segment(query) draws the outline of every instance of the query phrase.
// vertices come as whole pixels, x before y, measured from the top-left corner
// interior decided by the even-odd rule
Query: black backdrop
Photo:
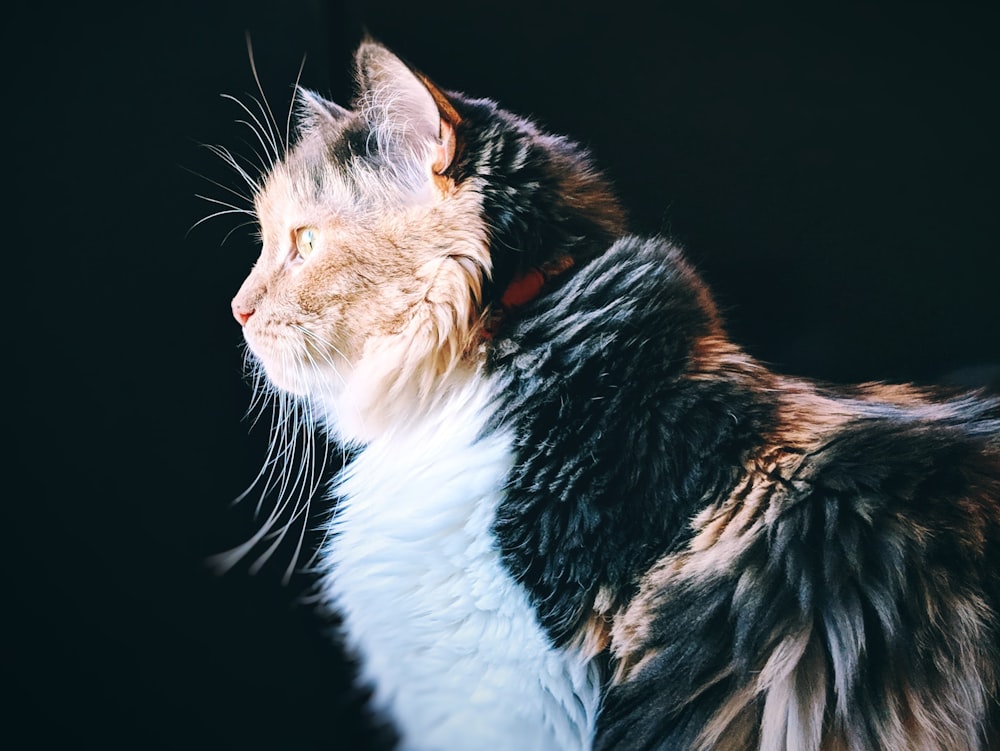
[[[496,99],[588,144],[614,179],[640,231],[669,233],[686,247],[719,296],[735,338],[779,369],[836,381],[874,379],[995,383],[1000,355],[998,299],[998,14],[996,4],[843,2],[810,9],[735,2],[581,4],[495,3],[182,2],[167,4],[38,6],[8,17],[5,32],[5,355],[7,418],[3,512],[3,677],[15,700],[4,707],[7,748],[42,748],[91,740],[100,747],[139,749],[374,748],[338,653],[307,606],[298,604],[309,578],[279,581],[291,551],[283,548],[259,575],[210,573],[205,557],[240,541],[255,529],[251,505],[230,506],[263,461],[266,432],[242,419],[251,393],[240,372],[239,332],[227,305],[254,257],[253,238],[225,217],[188,229],[213,209],[194,195],[226,196],[211,180],[235,186],[238,180],[198,144],[219,143],[247,152],[239,109],[219,95],[254,93],[244,34],[250,32],[264,90],[275,109],[283,113],[303,54],[303,83],[344,102],[350,92],[350,55],[365,26],[443,85]]]

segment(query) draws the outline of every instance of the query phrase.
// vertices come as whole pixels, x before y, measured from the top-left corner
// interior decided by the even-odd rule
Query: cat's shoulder
[[[523,351],[543,342],[547,348],[586,350],[596,355],[613,353],[627,347],[632,361],[660,352],[664,346],[675,348],[717,331],[720,327],[718,313],[707,288],[679,246],[663,236],[626,235],[614,241],[606,251],[560,275],[542,295],[521,310],[496,347],[499,354]]]

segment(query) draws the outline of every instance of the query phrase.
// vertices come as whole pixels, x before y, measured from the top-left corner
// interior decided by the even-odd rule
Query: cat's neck
[[[364,446],[390,438],[405,426],[440,421],[444,415],[453,414],[457,404],[467,402],[467,394],[477,389],[485,379],[482,365],[471,359],[462,362],[448,373],[436,375],[431,388],[421,388],[416,382],[396,381],[386,374],[380,353],[373,353],[372,357],[364,359],[344,375],[342,389],[316,397],[326,430],[334,440],[345,445]]]
[[[497,305],[492,309],[484,324],[483,334],[486,339],[492,339],[501,326],[518,310],[540,296],[550,284],[553,279],[574,267],[573,257],[566,255],[557,258],[551,262],[531,267],[526,271],[516,275],[507,286]]]

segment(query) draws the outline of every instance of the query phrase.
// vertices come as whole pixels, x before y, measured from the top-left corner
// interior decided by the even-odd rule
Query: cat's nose
[[[234,317],[241,326],[244,326],[255,311],[253,308],[249,308],[240,304],[237,300],[233,300],[232,305],[232,310]]]

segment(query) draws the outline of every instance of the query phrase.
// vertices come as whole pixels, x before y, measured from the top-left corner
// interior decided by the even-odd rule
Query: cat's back
[[[830,742],[848,748],[980,749],[996,747],[1000,716],[997,694],[1000,644],[1000,401],[982,394],[948,396],[909,387],[870,385],[846,389],[824,387],[745,367],[730,353],[728,366],[716,368],[715,377],[753,385],[766,408],[759,440],[745,452],[741,471],[726,493],[708,502],[693,516],[692,535],[685,545],[661,557],[649,569],[611,636],[621,660],[604,712],[597,748],[825,748]],[[663,711],[651,711],[643,697],[658,696]]]
[[[516,468],[494,526],[506,561],[533,595],[543,624],[557,640],[579,629],[580,613],[605,606],[613,624],[603,634],[615,668],[597,739],[597,748],[818,748],[835,738],[847,748],[975,749],[990,743],[1000,720],[995,694],[1000,656],[1000,400],[985,394],[953,394],[885,383],[838,388],[774,373],[729,341],[707,291],[675,248],[663,239],[628,237],[564,280],[497,340],[492,363],[506,386],[505,418],[515,434]],[[546,541],[560,534],[564,543],[556,556],[546,555]]]

